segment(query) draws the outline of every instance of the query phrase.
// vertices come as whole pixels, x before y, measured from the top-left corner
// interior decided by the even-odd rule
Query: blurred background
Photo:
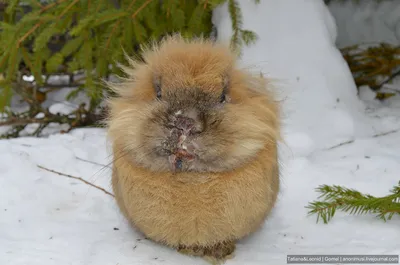
[[[231,45],[239,49],[244,45],[250,45],[257,41],[257,33],[243,27],[242,16],[238,1],[230,0],[167,0],[163,1],[141,0],[63,0],[54,1],[33,0],[2,0],[0,4],[0,106],[3,119],[0,130],[2,138],[13,138],[22,135],[40,135],[60,131],[58,126],[52,129],[53,124],[61,125],[61,131],[67,131],[73,128],[91,126],[97,126],[106,112],[101,100],[110,93],[100,82],[122,74],[116,65],[125,62],[124,53],[140,59],[140,47],[152,40],[159,40],[167,34],[179,32],[186,37],[203,36],[217,38],[218,33],[212,22],[214,9],[224,3],[228,5],[230,19],[233,31],[230,37]],[[391,85],[400,72],[400,50],[399,46],[400,30],[400,6],[398,0],[324,0],[336,21],[337,33],[336,44],[348,64],[358,88],[367,86],[374,91],[376,99],[385,100],[400,92],[398,87]]]

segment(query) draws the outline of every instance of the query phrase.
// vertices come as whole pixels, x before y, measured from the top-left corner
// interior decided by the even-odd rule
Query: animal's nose
[[[197,134],[202,132],[203,130],[204,125],[202,121],[199,117],[193,117],[193,115],[186,115],[182,114],[184,115],[176,115],[175,118],[174,127],[178,129],[183,131],[186,134]]]
[[[191,118],[185,116],[181,116],[181,115],[176,117],[175,127],[181,130],[188,132],[192,130],[195,126],[195,120]]]

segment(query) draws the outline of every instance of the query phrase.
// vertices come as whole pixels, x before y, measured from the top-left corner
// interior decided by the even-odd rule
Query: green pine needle
[[[114,66],[118,63],[125,63],[124,51],[131,57],[141,58],[141,46],[150,42],[157,41],[166,35],[178,33],[187,38],[200,37],[208,38],[213,31],[212,14],[213,10],[223,4],[228,4],[229,14],[232,20],[233,31],[231,45],[238,52],[242,46],[256,42],[257,37],[256,33],[243,28],[242,15],[238,0],[197,0],[193,1],[169,0],[162,1],[154,0],[120,0],[116,1],[104,0],[55,0],[47,1],[29,0],[25,1],[9,0],[6,6],[6,10],[0,10],[0,71],[3,79],[0,90],[0,109],[5,110],[15,92],[14,88],[20,81],[22,74],[29,72],[34,75],[36,81],[29,84],[36,90],[48,91],[41,86],[47,83],[50,76],[57,75],[61,72],[72,77],[76,71],[85,73],[85,78],[73,83],[74,92],[69,95],[67,100],[72,99],[79,92],[85,92],[91,98],[91,104],[98,104],[105,91],[100,81],[112,75],[121,75],[120,69]],[[28,99],[26,103],[31,104],[34,100]],[[89,109],[93,109],[97,106],[89,105]]]
[[[375,197],[368,194],[363,194],[356,190],[334,185],[330,186],[326,185],[322,185],[315,189],[320,193],[318,198],[322,201],[313,201],[305,208],[309,209],[308,215],[317,215],[317,224],[320,219],[326,224],[333,218],[337,210],[339,210],[354,215],[364,215],[369,213],[376,214],[376,216],[384,221],[391,220],[393,216],[400,214],[400,181],[397,186],[394,186],[389,195],[382,197]]]

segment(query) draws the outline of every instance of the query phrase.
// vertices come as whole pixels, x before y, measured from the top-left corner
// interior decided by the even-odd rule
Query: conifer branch
[[[33,0],[33,3],[40,8],[43,8],[43,6],[39,1],[35,0]]]
[[[368,194],[363,194],[358,191],[335,185],[331,186],[325,185],[321,185],[316,189],[320,194],[319,198],[324,200],[320,201],[312,201],[306,208],[310,209],[308,215],[317,214],[317,223],[321,217],[325,225],[334,217],[336,210],[341,210],[344,212],[348,212],[351,214],[361,214],[372,213],[384,221],[391,220],[394,215],[400,215],[400,181],[397,186],[393,187],[389,195],[382,197],[375,197]]]
[[[28,54],[27,50],[23,47],[21,49],[21,53],[24,59],[24,60],[30,69],[34,69],[33,64],[30,59],[28,55]]]
[[[143,9],[151,2],[152,2],[152,0],[148,0],[140,6],[132,15],[132,19],[136,19],[135,18],[139,12]]]
[[[112,39],[112,37],[114,33],[118,27],[120,23],[120,21],[117,21],[114,25],[111,31],[106,43],[105,48],[108,49]]]
[[[120,5],[118,1],[119,0],[111,0],[112,3],[116,9],[120,9]]]
[[[97,114],[97,110],[102,111],[100,105],[103,96],[110,92],[102,86],[97,81],[115,74],[122,74],[114,62],[122,63],[124,50],[131,56],[141,56],[140,45],[154,39],[159,40],[165,35],[180,32],[185,38],[200,35],[207,37],[215,33],[211,19],[213,9],[227,0],[198,0],[186,5],[184,1],[168,1],[170,5],[164,6],[165,1],[138,0],[88,0],[83,4],[78,0],[55,0],[49,1],[31,0],[21,13],[13,7],[7,9],[7,4],[0,6],[0,12],[18,14],[15,19],[6,19],[3,24],[5,28],[0,31],[0,41],[4,46],[11,42],[12,46],[1,51],[0,64],[2,75],[0,82],[3,87],[0,96],[0,108],[3,112],[9,107],[12,97],[16,94],[22,97],[21,103],[28,105],[30,111],[22,113],[7,112],[9,118],[0,122],[0,126],[10,124],[13,128],[1,138],[17,137],[23,132],[26,125],[34,123],[40,125],[33,134],[37,135],[50,123],[67,122],[71,128],[95,125],[102,116]],[[41,104],[47,101],[48,86],[52,88],[76,87],[65,97],[68,101],[84,91],[89,98],[88,112],[80,113],[79,108],[75,109],[77,120],[73,114],[55,116],[49,112],[41,119],[36,115],[45,111]],[[246,44],[253,38],[252,32],[240,28],[240,7],[237,0],[230,0],[235,6],[237,30],[235,36],[235,43]],[[79,83],[71,79],[69,84],[50,85],[47,81],[50,76],[59,74],[73,76],[79,72],[84,74],[85,80]],[[21,77],[34,74],[34,82],[25,82]],[[54,20],[58,20],[56,29],[53,24]],[[167,12],[168,18],[164,19]]]
[[[27,38],[39,27],[43,24],[43,20],[42,20],[38,22],[27,32],[19,39],[17,44],[17,48],[19,48],[22,42]]]
[[[58,19],[61,19],[78,1],[79,3],[79,0],[75,0],[69,4],[58,17]]]
[[[4,55],[6,56],[3,56],[2,60],[0,62],[0,68],[4,66],[3,65],[6,61],[8,57],[8,54]]]
[[[107,40],[105,48],[108,49],[111,42],[112,37],[114,33],[120,24],[120,22],[122,21],[118,20],[113,27]],[[137,0],[133,0],[128,7],[128,10],[130,10],[136,1]]]
[[[101,6],[101,1],[98,1],[97,5],[96,10],[95,12],[98,13]]]
[[[42,13],[51,8],[66,1],[67,0],[59,0],[56,2],[52,3],[45,6],[41,9],[41,13]]]

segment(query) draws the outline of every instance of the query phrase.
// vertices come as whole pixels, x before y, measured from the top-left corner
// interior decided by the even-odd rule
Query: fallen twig
[[[372,136],[372,138],[376,138],[384,136],[395,133],[400,131],[400,129],[396,129],[394,130],[393,130],[386,132],[379,133]],[[350,144],[355,142],[355,140],[348,140],[350,141],[343,142],[339,144],[338,144],[323,150],[330,150],[346,145]]]
[[[381,87],[388,83],[394,79],[398,76],[400,75],[400,69],[398,70],[392,74],[384,81],[378,85],[375,89],[377,90],[383,88]]]
[[[392,130],[390,131],[377,134],[376,134],[371,137],[375,138],[391,134],[398,132],[399,132],[400,129],[395,129],[397,130]]]
[[[106,167],[110,168],[110,166],[95,162],[88,160],[75,156],[76,159],[81,161],[96,165],[103,166],[101,167]]]
[[[85,183],[86,184],[91,186],[97,189],[102,191],[107,194],[113,197],[116,197],[113,194],[102,188],[92,183],[87,181],[82,178],[70,175],[63,173],[50,169],[44,167],[40,165],[37,165],[37,167],[38,167],[49,172],[50,172],[63,176],[74,179],[79,180]]]
[[[326,149],[324,150],[329,150],[337,148],[341,146],[353,143],[355,140],[348,140],[350,141],[343,142],[333,146]]]

